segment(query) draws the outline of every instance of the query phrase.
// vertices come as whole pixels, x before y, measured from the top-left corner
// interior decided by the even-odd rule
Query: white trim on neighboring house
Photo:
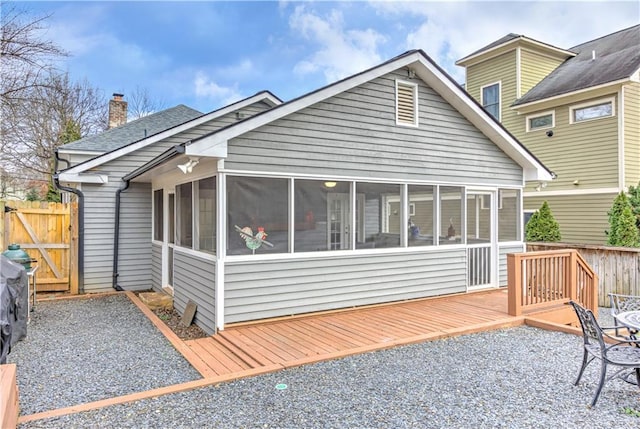
[[[591,189],[570,190],[544,191],[537,191],[523,192],[524,197],[540,197],[563,196],[575,196],[579,195],[602,194],[616,194],[621,191],[617,188],[595,188]]]
[[[526,121],[526,132],[532,132],[551,129],[555,127],[555,109],[550,110],[533,114],[527,115],[525,119]],[[539,117],[546,116],[551,115],[552,122],[550,126],[540,127],[533,129],[530,128],[530,120]]]
[[[483,92],[484,89],[492,86],[497,85],[498,87],[498,117],[495,119],[499,122],[501,122],[502,100],[502,89],[501,80],[494,82],[484,85],[480,87],[480,103],[483,107],[485,106]]]
[[[586,102],[575,104],[569,106],[569,124],[576,124],[614,117],[616,116],[615,96],[607,97],[593,99]],[[609,115],[586,119],[578,121],[575,121],[574,116],[574,111],[594,106],[604,105],[609,103],[611,104],[611,114]]]
[[[539,104],[545,103],[553,101],[560,100],[573,96],[591,92],[597,90],[604,89],[622,84],[631,80],[630,78],[625,78],[619,80],[585,88],[578,90],[554,96],[541,99],[526,103],[516,105],[511,108],[517,110],[524,109],[535,106]],[[557,104],[567,104],[569,103],[564,103],[554,103]]]
[[[517,46],[519,47],[516,50],[516,99],[520,99],[522,90],[521,85],[521,47]]]
[[[624,189],[626,180],[625,175],[626,174],[625,163],[624,130],[624,92],[625,86],[622,86],[618,93],[618,179],[618,186],[621,192]]]
[[[101,155],[103,152],[96,151],[84,150],[64,149],[60,148],[59,151],[60,154],[78,155],[82,155],[97,156]]]
[[[282,102],[271,94],[264,91],[253,96],[204,115],[174,127],[115,150],[96,157],[69,168],[60,173],[60,181],[68,181],[69,175],[77,175],[85,171],[121,157],[125,155],[172,136],[232,112],[243,108],[258,102],[264,101],[275,106],[280,105]],[[69,152],[62,150],[58,151],[62,154],[71,153],[78,153],[70,151]]]
[[[193,140],[185,149],[186,155],[201,156],[213,145],[220,144],[266,124],[360,85],[380,76],[388,74],[402,68],[409,67],[414,70],[417,77],[421,79],[448,102],[453,108],[457,110],[495,144],[524,169],[524,180],[534,180],[549,181],[553,179],[553,174],[507,131],[493,120],[466,92],[421,51],[412,51],[408,53],[374,68],[313,92],[221,130]]]

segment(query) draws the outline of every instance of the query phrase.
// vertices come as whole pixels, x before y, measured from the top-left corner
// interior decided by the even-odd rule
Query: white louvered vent
[[[397,117],[397,123],[405,125],[417,125],[417,85],[397,81],[396,86],[396,95]]]

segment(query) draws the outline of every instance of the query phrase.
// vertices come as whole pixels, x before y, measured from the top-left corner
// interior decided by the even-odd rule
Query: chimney
[[[126,123],[127,121],[127,102],[123,100],[123,94],[115,93],[113,95],[113,99],[109,101],[109,129],[117,127]]]

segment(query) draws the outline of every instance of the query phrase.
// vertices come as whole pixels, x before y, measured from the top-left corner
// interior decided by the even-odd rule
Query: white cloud
[[[298,32],[304,38],[317,45],[317,49],[294,66],[294,72],[302,75],[320,72],[324,74],[326,82],[333,82],[381,62],[378,46],[386,41],[385,37],[373,29],[357,30],[345,30],[343,15],[339,10],[333,9],[324,17],[320,17],[316,13],[307,11],[306,6],[297,6],[289,20],[289,25],[291,29]]]
[[[196,73],[196,75],[193,81],[193,87],[196,96],[200,98],[206,98],[221,102],[222,105],[227,105],[237,101],[243,98],[236,85],[224,87],[218,84],[203,72],[201,71]]]
[[[531,38],[565,49],[636,24],[640,10],[638,2],[585,2],[563,1],[557,2],[543,1],[491,2],[374,2],[368,3],[380,14],[388,18],[408,21],[408,16],[420,22],[412,27],[406,26],[406,49],[422,49],[458,81],[464,81],[464,69],[454,65],[455,61],[510,33],[523,34]]]

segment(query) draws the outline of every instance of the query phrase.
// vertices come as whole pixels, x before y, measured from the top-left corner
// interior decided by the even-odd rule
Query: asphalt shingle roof
[[[513,104],[520,105],[563,94],[627,78],[640,68],[640,24],[582,44],[568,50],[578,55],[567,60],[522,97]],[[595,51],[595,59],[592,58]]]
[[[118,127],[110,129],[98,135],[88,136],[62,146],[61,149],[69,150],[90,151],[94,151],[98,153],[103,153],[112,151],[128,145],[132,143],[194,119],[203,115],[203,113],[181,104],[176,106],[138,119],[127,123]]]

